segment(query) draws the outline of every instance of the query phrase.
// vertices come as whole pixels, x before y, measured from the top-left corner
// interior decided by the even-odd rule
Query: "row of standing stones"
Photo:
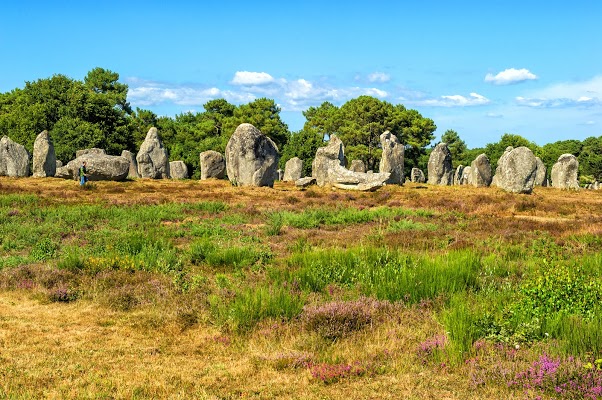
[[[275,143],[252,125],[244,123],[238,126],[227,144],[224,157],[221,153],[209,150],[200,154],[201,179],[217,178],[221,179],[228,178],[235,186],[273,186],[275,180],[291,181],[301,188],[314,184],[352,190],[373,191],[387,184],[404,184],[404,147],[396,136],[387,131],[380,136],[382,154],[378,174],[367,170],[360,160],[353,160],[347,170],[343,143],[336,135],[332,136],[326,146],[318,149],[312,163],[312,177],[302,177],[303,161],[296,157],[287,161],[284,171],[278,169],[279,154]],[[187,167],[183,161],[169,162],[167,152],[154,126],[149,131],[136,156],[128,151],[123,151],[121,156],[107,155],[103,149],[89,149],[77,151],[75,159],[64,165],[56,159],[52,140],[46,131],[41,132],[35,140],[32,161],[33,171],[30,170],[30,157],[25,147],[14,142],[4,135],[0,141],[0,176],[29,176],[31,171],[34,177],[55,177],[69,179],[77,177],[79,167],[85,160],[89,180],[123,180],[127,178],[174,179],[188,179]],[[471,185],[479,187],[495,185],[507,191],[517,193],[531,193],[534,186],[548,186],[545,164],[526,147],[508,148],[499,160],[497,168],[493,175],[489,160],[485,154],[481,154],[468,166],[452,167],[452,156],[446,144],[441,142],[433,150],[428,161],[428,182],[420,169],[413,168],[408,181],[437,185]],[[578,189],[578,162],[575,156],[564,153],[553,167],[551,173],[551,186],[566,189]],[[598,182],[587,187],[591,189],[600,189]]]

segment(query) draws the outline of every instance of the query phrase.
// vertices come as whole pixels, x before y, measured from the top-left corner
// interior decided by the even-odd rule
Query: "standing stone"
[[[169,178],[170,174],[169,169],[169,164],[167,151],[163,146],[162,142],[155,127],[152,127],[148,132],[144,141],[141,146],[136,158],[138,166],[138,173],[142,178],[161,179]]]
[[[492,172],[490,163],[488,158],[485,154],[481,154],[471,163],[470,172],[470,184],[477,187],[486,187],[490,186],[492,179]]]
[[[125,159],[129,161],[130,165],[129,167],[128,178],[132,179],[135,178],[139,178],[140,176],[138,172],[138,167],[137,163],[136,158],[133,153],[127,150],[123,150],[121,156],[125,158]]]
[[[29,158],[29,154],[23,145],[14,142],[6,136],[3,136],[0,140],[0,176],[19,177],[26,177],[30,175]]]
[[[399,141],[397,137],[386,130],[384,133],[380,135],[380,141],[382,149],[382,154],[379,167],[379,173],[390,173],[390,177],[387,183],[394,184],[403,184],[404,180],[404,146]]]
[[[220,153],[212,150],[202,152],[199,156],[200,158],[200,166],[201,172],[200,179],[204,180],[212,178],[219,179],[224,179],[226,172],[226,164],[224,156]]]
[[[511,147],[507,148],[505,153],[499,158],[494,181],[495,181],[497,186],[507,191],[517,193],[523,193],[528,194],[532,192],[534,184],[537,168],[537,162],[531,150],[526,147],[522,146],[515,149]]]
[[[44,130],[36,137],[33,148],[33,177],[51,177],[55,175],[57,163],[54,146],[51,138],[46,130]]]
[[[349,170],[344,167],[345,163],[344,148],[342,141],[336,135],[332,135],[327,146],[318,148],[316,155],[312,163],[312,175],[315,179],[318,186],[332,185],[338,188],[349,190],[375,190],[384,185],[390,177],[390,173],[368,173],[354,172]]]
[[[298,180],[302,177],[303,169],[303,162],[299,157],[295,157],[290,159],[285,163],[285,167],[284,172],[283,181],[294,182]]]
[[[269,138],[260,132],[261,131],[249,123],[243,123],[238,126],[228,142],[225,153],[227,174],[230,181],[237,186],[266,186],[273,187],[275,174],[278,167],[278,149],[274,142]]]
[[[169,163],[170,178],[173,179],[188,179],[188,169],[186,165],[183,161],[174,161]]]
[[[64,167],[63,166],[63,162],[60,160],[56,160],[56,168]]]
[[[349,170],[355,172],[365,173],[366,171],[366,167],[363,161],[361,160],[353,160],[351,163]]]
[[[459,184],[462,185],[471,185],[472,181],[471,166],[467,166],[463,168],[462,173]]]
[[[536,157],[537,167],[536,175],[534,185],[537,186],[547,186],[547,169],[545,165],[542,160],[538,157]]]
[[[317,149],[315,158],[312,163],[312,177],[316,178],[316,184],[319,186],[324,186],[330,182],[329,176],[329,172],[336,165],[343,167],[345,158],[344,151],[344,147],[342,142],[336,135],[332,135],[326,147],[322,147]]]
[[[460,185],[461,180],[463,171],[465,167],[466,166],[460,165],[456,168],[456,171],[454,175],[454,179],[453,184],[456,185]]]
[[[428,163],[428,184],[437,185],[452,185],[454,172],[452,168],[452,157],[446,143],[440,143],[432,150]]]
[[[551,173],[552,187],[563,189],[579,189],[578,174],[578,170],[579,164],[577,158],[571,154],[564,154],[559,157],[557,162],[553,165]]]
[[[425,175],[421,169],[414,167],[411,171],[411,182],[420,183],[425,183],[426,181]]]

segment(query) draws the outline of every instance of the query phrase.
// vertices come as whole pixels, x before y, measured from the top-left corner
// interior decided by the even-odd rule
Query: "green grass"
[[[380,207],[365,209],[361,209],[349,207],[332,209],[322,208],[314,208],[305,210],[301,212],[282,211],[270,214],[270,221],[278,221],[279,226],[288,226],[301,229],[310,229],[322,226],[349,225],[366,223],[381,220],[392,219],[396,217],[416,216],[425,217],[432,217],[434,213],[427,210],[410,210],[398,207]]]
[[[328,284],[336,284],[356,288],[365,295],[392,301],[402,300],[412,303],[477,288],[477,274],[480,267],[480,258],[474,253],[469,251],[455,252],[433,258],[407,255],[384,248],[363,247],[349,250],[319,250],[295,254],[288,260],[288,265],[297,270],[288,278],[299,283],[302,288],[317,292],[322,291]]]

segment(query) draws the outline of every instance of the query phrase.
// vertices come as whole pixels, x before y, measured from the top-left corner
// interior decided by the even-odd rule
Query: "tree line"
[[[436,126],[433,120],[424,117],[417,111],[369,96],[359,96],[338,107],[328,101],[303,111],[306,121],[301,131],[291,132],[280,116],[280,109],[273,99],[261,98],[245,104],[235,105],[223,99],[210,100],[203,105],[204,111],[182,113],[174,117],[158,116],[152,111],[138,108],[134,110],[127,101],[128,85],[119,82],[119,74],[103,68],[93,68],[81,82],[61,74],[31,82],[26,82],[24,87],[0,94],[0,135],[6,135],[32,152],[34,139],[40,131],[47,130],[53,139],[57,158],[65,162],[74,158],[76,150],[93,147],[104,148],[108,154],[121,154],[121,150],[137,151],[150,127],[157,127],[172,160],[183,160],[194,178],[200,177],[199,153],[206,150],[215,150],[223,153],[230,137],[239,124],[245,122],[253,124],[276,143],[281,153],[281,168],[291,157],[300,157],[304,162],[304,174],[311,175],[311,162],[318,147],[322,147],[331,135],[337,134],[344,143],[348,160],[359,159],[370,169],[377,170],[381,155],[379,136],[387,130],[396,135],[406,148],[405,166],[407,173],[413,167],[426,168]],[[546,145],[541,147],[517,135],[505,134],[498,143],[488,144],[485,148],[469,149],[455,131],[447,130],[440,139],[448,143],[455,165],[468,165],[480,153],[486,153],[494,165],[508,145],[530,147],[550,168],[560,154],[571,153],[579,158],[582,175],[602,181],[602,138],[589,138],[583,141],[568,140]]]

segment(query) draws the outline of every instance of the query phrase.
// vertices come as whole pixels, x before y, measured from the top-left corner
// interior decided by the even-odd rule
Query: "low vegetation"
[[[69,180],[0,178],[0,397],[15,398],[348,398],[351,392],[358,398],[602,398],[602,228],[602,193],[537,188],[532,195],[513,195],[494,188],[438,187],[413,184],[386,187],[374,193],[354,193],[317,188],[301,190],[282,182],[270,188],[235,188],[223,181],[160,181],[96,182],[83,189]]]

